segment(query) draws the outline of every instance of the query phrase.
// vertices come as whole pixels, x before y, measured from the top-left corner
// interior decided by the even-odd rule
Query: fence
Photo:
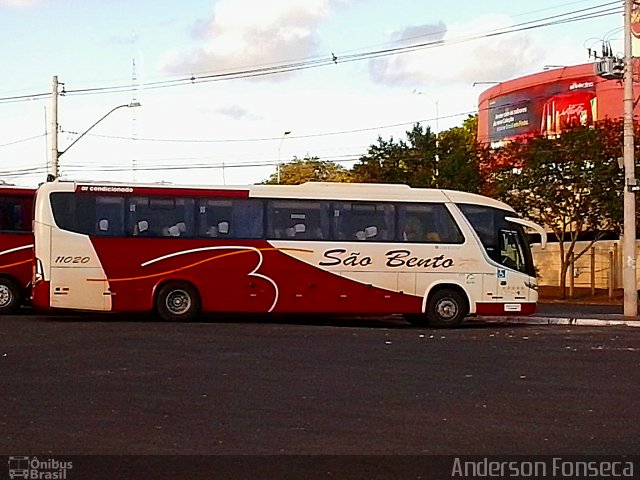
[[[575,252],[578,253],[587,248],[588,250],[570,266],[567,274],[566,285],[571,289],[575,287],[598,289],[607,289],[611,292],[615,289],[622,288],[622,267],[621,240],[608,240],[606,241],[598,241],[589,248],[589,242],[577,242]],[[550,242],[543,251],[538,244],[534,244],[532,248],[540,285],[547,286],[560,286],[560,271],[561,261],[559,244]],[[566,249],[569,244],[565,244]]]

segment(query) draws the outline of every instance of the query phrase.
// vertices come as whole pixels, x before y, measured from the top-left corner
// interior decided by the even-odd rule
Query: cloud
[[[261,120],[261,117],[238,105],[227,105],[229,106],[224,106],[217,109],[216,112],[224,116],[231,118],[235,120]]]
[[[397,85],[412,86],[416,85],[471,84],[475,81],[501,81],[529,71],[532,64],[540,62],[543,56],[543,48],[523,33],[517,33],[456,43],[455,39],[477,35],[511,24],[505,16],[485,16],[466,24],[453,25],[448,27],[443,24],[415,26],[393,34],[390,39],[404,45],[443,40],[449,44],[427,48],[414,52],[370,60],[369,66],[370,77],[377,83],[392,86]]]
[[[29,7],[43,2],[45,0],[0,0],[0,6],[5,5],[5,6],[21,8],[24,7]]]
[[[319,41],[318,26],[329,14],[333,0],[269,0],[220,0],[215,4],[212,16],[208,19],[198,21],[193,25],[191,33],[198,46],[190,51],[178,50],[170,53],[164,61],[163,69],[168,72],[178,74],[205,72],[221,72],[243,68],[260,66],[306,58],[315,54]],[[269,80],[278,80],[281,76],[269,76]]]

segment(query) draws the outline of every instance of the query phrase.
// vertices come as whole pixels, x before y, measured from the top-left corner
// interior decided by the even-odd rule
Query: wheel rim
[[[444,298],[439,301],[436,305],[436,312],[440,318],[445,320],[449,320],[457,316],[458,310],[458,306],[456,302],[449,298]]]
[[[0,308],[5,307],[10,304],[13,298],[12,292],[11,291],[9,287],[5,285],[0,285]]]
[[[179,315],[187,313],[191,309],[192,303],[191,297],[187,291],[180,289],[174,290],[167,295],[166,302],[166,306],[169,312],[175,315]]]

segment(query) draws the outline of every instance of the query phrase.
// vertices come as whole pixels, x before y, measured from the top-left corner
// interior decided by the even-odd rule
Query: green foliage
[[[443,132],[438,136],[439,158],[438,166],[437,187],[472,192],[478,192],[482,183],[482,178],[480,174],[478,160],[478,146],[476,142],[477,115],[467,118],[461,127],[455,127]]]
[[[401,183],[416,187],[436,187],[478,192],[481,183],[476,152],[476,140],[477,116],[467,118],[462,127],[455,127],[436,136],[429,127],[423,128],[419,123],[414,125],[411,131],[406,132],[407,141],[395,141],[392,137],[387,141],[379,137],[377,144],[370,147],[368,152],[352,169],[353,181],[362,182],[393,183]]]
[[[360,158],[359,163],[352,168],[352,174],[354,181],[361,182],[390,183],[401,183],[416,187],[431,187],[435,185],[436,166],[436,137],[427,126],[425,130],[420,124],[416,124],[411,131],[407,132],[407,141],[395,141],[392,136],[387,142],[382,137],[378,137],[378,143],[370,146],[367,155]]]
[[[300,159],[294,157],[293,161],[280,164],[280,184],[284,184],[295,185],[304,183],[308,181],[337,182],[350,182],[350,173],[342,166],[330,161],[322,161],[317,157],[307,157]],[[276,170],[264,184],[278,184],[278,174]]]
[[[497,174],[496,194],[535,221],[548,225],[558,237],[564,237],[570,230],[578,236],[586,227],[599,230],[616,231],[620,226],[622,211],[621,207],[622,173],[617,164],[617,160],[606,155],[600,134],[597,130],[582,127],[565,132],[557,138],[536,138],[529,140],[525,148],[520,150],[523,156],[520,168],[505,169]]]
[[[561,286],[565,285],[566,272],[571,262],[575,261],[587,251],[594,242],[607,232],[618,232],[622,221],[622,173],[606,145],[604,131],[596,128],[576,127],[555,138],[541,137],[530,139],[525,143],[511,145],[508,151],[519,154],[520,158],[502,162],[502,168],[495,173],[494,184],[496,195],[508,203],[522,214],[551,229],[560,242],[561,260]],[[593,233],[591,243],[580,251],[576,251],[576,241],[586,231]]]
[[[328,161],[322,161],[317,157],[308,157],[302,160],[297,159],[280,165],[280,184],[298,184],[307,181],[323,181],[406,184],[415,187],[437,187],[477,192],[482,184],[478,166],[478,147],[476,143],[477,115],[468,117],[461,127],[455,127],[436,136],[429,127],[424,127],[417,123],[406,134],[406,140],[397,140],[392,137],[386,140],[379,136],[377,142],[369,147],[367,154],[361,157],[351,170],[347,170],[340,166]],[[278,184],[277,172],[263,183],[270,184]]]

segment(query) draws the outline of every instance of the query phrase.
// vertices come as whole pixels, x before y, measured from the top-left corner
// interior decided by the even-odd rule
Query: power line
[[[522,23],[476,35],[456,38],[449,40],[438,40],[397,47],[351,54],[313,58],[289,63],[268,65],[253,68],[249,67],[234,71],[219,73],[193,75],[176,79],[142,83],[137,86],[138,89],[150,89],[167,88],[192,84],[226,80],[251,78],[269,75],[288,73],[340,63],[346,63],[401,54],[423,49],[455,44],[534,29],[607,16],[623,12],[618,0],[596,6],[580,9]],[[120,85],[67,90],[65,95],[80,95],[129,92],[133,89],[129,83]],[[6,97],[0,97],[0,104],[30,100],[50,96],[48,92],[29,95],[25,95]],[[616,4],[617,7],[606,8]],[[438,33],[434,31],[431,36]]]
[[[4,147],[13,145],[27,142],[36,139],[44,137],[48,135],[45,133],[42,134],[18,140],[3,144],[0,144],[0,147]]]
[[[184,170],[205,170],[216,169],[239,168],[272,167],[278,164],[278,160],[259,160],[251,162],[225,162],[220,161],[216,163],[199,163],[175,165],[152,165],[138,166],[136,171],[161,171]],[[105,173],[118,172],[131,172],[131,166],[119,166],[115,165],[107,166],[92,166],[84,164],[67,164],[63,167],[65,172],[84,172],[88,171]],[[336,163],[357,162],[367,153],[359,153],[355,154],[321,158],[318,160]]]
[[[325,132],[303,135],[292,135],[291,139],[300,139],[352,134],[369,131],[376,131],[418,124],[428,124],[434,121],[465,117],[500,108],[507,108],[522,104],[524,100],[517,100],[512,102],[466,111],[433,117],[397,123],[330,132]],[[237,138],[233,139],[175,138],[157,138],[133,136],[124,136],[97,134],[86,134],[91,137],[129,141],[162,143],[203,144],[240,143],[274,142],[282,139],[279,137]],[[0,145],[2,147],[32,140],[46,136],[45,133],[27,138]],[[547,94],[541,94],[531,97],[527,97],[526,101],[533,101],[547,98]],[[60,132],[79,136],[79,132],[64,130]],[[604,79],[595,78],[593,85],[608,81]]]
[[[494,30],[482,34],[445,40],[437,40],[404,46],[360,53],[327,57],[292,63],[256,68],[251,68],[230,72],[201,75],[192,75],[186,78],[140,84],[140,89],[153,89],[179,86],[187,84],[206,83],[217,81],[252,78],[276,74],[288,73],[340,63],[346,63],[412,52],[418,50],[456,44],[544,27],[607,16],[623,12],[620,7],[604,8],[613,5],[620,4],[616,1],[593,7],[591,7],[518,24],[513,26]],[[101,93],[108,93],[128,91],[129,85],[68,90],[67,95],[79,95]],[[563,18],[573,14],[573,17]]]

